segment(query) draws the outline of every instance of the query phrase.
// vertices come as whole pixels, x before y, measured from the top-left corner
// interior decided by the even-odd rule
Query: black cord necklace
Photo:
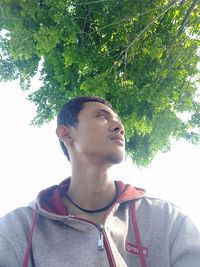
[[[96,213],[104,211],[111,207],[116,201],[118,195],[118,191],[117,182],[115,181],[114,180],[116,192],[114,197],[112,201],[107,205],[104,207],[100,209],[94,210],[90,210],[82,208],[72,201],[72,200],[68,195],[67,193],[65,194],[69,201],[75,206],[79,209],[87,213]]]

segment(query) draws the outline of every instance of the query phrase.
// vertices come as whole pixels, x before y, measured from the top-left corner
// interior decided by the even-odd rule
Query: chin
[[[118,164],[122,162],[122,160],[123,162],[125,158],[125,154],[118,154],[116,153],[108,156],[107,154],[107,161],[112,164]]]

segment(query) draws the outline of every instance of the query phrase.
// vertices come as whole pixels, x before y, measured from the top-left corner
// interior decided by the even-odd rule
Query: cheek
[[[88,133],[88,130],[85,134],[84,141],[85,146],[87,146],[87,149],[92,150],[96,150],[94,149],[98,148],[98,150],[105,149],[106,145],[107,147],[106,141],[107,141],[105,133],[104,133],[97,128],[91,128],[91,129]]]
[[[99,146],[100,144],[105,145],[108,139],[108,127],[107,129],[106,125],[102,125],[102,123],[98,122],[100,123],[95,122],[97,123],[85,123],[79,126],[77,133],[78,134],[77,137],[78,142],[83,146]]]
[[[98,124],[92,125],[94,124],[88,124],[90,125],[86,125],[83,129],[82,127],[82,132],[83,132],[85,136],[90,136],[90,138],[95,139],[98,137],[103,139],[104,137],[105,139],[106,133],[106,128],[101,125],[102,124]]]
[[[92,129],[94,130],[90,130],[92,131],[88,133],[88,132],[86,133],[85,138],[84,138],[86,142],[90,145],[94,146],[95,145],[102,144],[100,143],[105,142],[105,138],[103,138],[103,136],[101,132],[96,129]]]

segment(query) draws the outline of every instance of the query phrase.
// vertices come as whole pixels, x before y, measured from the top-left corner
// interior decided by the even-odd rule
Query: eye
[[[108,117],[108,115],[103,113],[101,113],[96,116],[102,118],[107,119]]]

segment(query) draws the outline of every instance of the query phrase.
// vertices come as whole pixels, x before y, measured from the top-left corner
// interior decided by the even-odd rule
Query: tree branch
[[[184,18],[182,23],[179,29],[178,28],[178,32],[177,34],[174,38],[173,42],[175,42],[176,39],[180,36],[186,25],[188,21],[190,15],[194,9],[198,2],[200,2],[200,0],[194,0],[192,4],[188,10],[185,17]]]
[[[100,28],[92,32],[91,32],[87,34],[91,34],[93,33],[109,27],[114,25],[122,23],[122,22],[131,20],[133,17],[128,17],[130,18],[125,18],[116,22],[111,23]],[[137,15],[137,16],[134,17],[137,18],[138,18],[145,15],[150,13],[161,8],[160,6],[156,8],[150,10]],[[166,5],[163,7],[168,6],[168,4]]]
[[[180,49],[178,54],[177,55],[169,68],[165,77],[160,81],[159,86],[163,83],[164,79],[165,81],[170,72],[173,66],[181,54],[183,50],[183,48],[182,50],[180,46],[179,50]],[[182,47],[184,47],[187,41],[190,37],[191,36],[187,36],[187,38],[186,38]],[[198,18],[196,23],[194,24],[198,24],[198,23],[200,20],[200,18]],[[156,83],[158,84],[158,80],[160,79],[157,79]],[[159,78],[161,74],[161,73],[160,71]],[[162,69],[161,72],[163,69],[162,67]],[[166,64],[166,61],[165,62]]]
[[[191,13],[194,9],[195,5],[200,1],[198,0],[194,0],[187,13],[183,20],[183,21],[178,31],[178,32],[174,38],[171,46],[169,50],[168,56],[166,58],[164,62],[163,67],[162,67],[159,75],[156,82],[158,85],[158,80],[159,82],[160,77],[165,65],[166,65],[167,59],[168,59],[170,55],[176,40],[181,34],[183,30],[186,25],[188,20]],[[195,24],[197,24],[199,22],[200,18],[199,18]],[[161,82],[166,79],[167,78],[163,78]]]
[[[161,20],[160,21],[158,26],[156,30],[156,32],[158,32],[160,27],[162,23],[166,17],[168,13],[170,10],[170,8],[165,14]],[[187,0],[184,0],[184,4],[185,2]],[[183,2],[179,3],[182,4],[182,3]]]
[[[169,74],[172,69],[173,66],[176,62],[182,53],[183,51],[181,48],[181,46],[178,54],[177,54],[170,66],[167,71],[167,73],[165,77],[160,81],[159,86],[161,86],[164,81],[165,81]],[[186,38],[185,43],[184,41],[183,47],[184,47],[188,38]]]
[[[83,26],[82,30],[81,39],[81,44],[83,47],[83,36],[85,27],[89,16],[90,16],[91,12],[91,10],[87,10],[87,14],[86,14]]]
[[[168,8],[167,8],[162,12],[152,21],[140,32],[137,36],[127,47],[121,54],[125,54],[125,60],[127,60],[128,52],[128,51],[133,44],[140,39],[140,38],[154,23],[157,19],[158,19],[165,13],[174,6],[175,3],[179,1],[175,1],[169,5]]]
[[[87,5],[97,3],[108,1],[110,0],[97,0],[95,1],[87,2],[79,3],[75,4],[77,3],[73,3],[74,6],[85,5]]]

